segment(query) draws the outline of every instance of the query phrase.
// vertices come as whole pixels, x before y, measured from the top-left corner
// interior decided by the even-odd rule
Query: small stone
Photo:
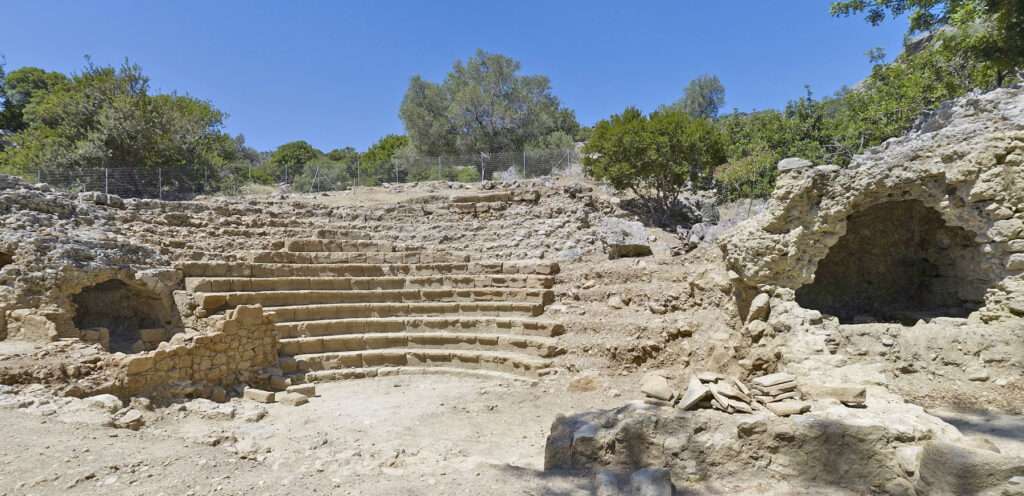
[[[222,403],[227,401],[227,391],[223,387],[217,386],[211,389],[210,398],[213,402]]]
[[[697,376],[691,376],[685,393],[678,405],[680,409],[687,410],[695,409],[700,403],[708,398],[711,393],[709,388],[703,385]]]
[[[114,418],[114,426],[118,428],[124,428],[134,430],[140,429],[145,423],[142,413],[134,409],[128,409],[123,413]]]
[[[765,293],[759,293],[752,301],[748,313],[747,322],[760,321],[764,321],[768,318],[770,310],[770,297]]]
[[[650,397],[665,401],[671,401],[674,395],[674,391],[666,378],[658,374],[648,373],[644,377],[641,383],[641,392]]]
[[[775,386],[784,383],[795,381],[796,377],[791,374],[779,372],[767,375],[756,378],[751,381],[751,384],[764,388]]]
[[[246,388],[243,394],[243,398],[262,403],[273,403],[275,400],[275,393],[254,388]]]
[[[781,172],[811,167],[813,166],[813,162],[802,158],[794,157],[790,157],[780,160],[777,164],[777,169]]]
[[[968,380],[976,382],[984,382],[989,381],[990,375],[987,369],[980,367],[975,367],[967,370],[967,376]]]
[[[272,390],[278,391],[282,391],[287,389],[291,384],[290,380],[282,376],[278,375],[270,376],[270,386]]]
[[[608,298],[607,305],[614,309],[621,309],[626,306],[622,298],[618,295],[613,295]]]
[[[92,396],[84,399],[87,405],[92,407],[101,409],[110,413],[114,413],[123,408],[123,404],[121,400],[115,396],[110,394],[102,394],[100,395]]]

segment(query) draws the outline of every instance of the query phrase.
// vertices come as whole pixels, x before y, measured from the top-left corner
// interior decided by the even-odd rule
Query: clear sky
[[[587,125],[634,104],[646,112],[678,98],[686,82],[703,73],[717,74],[726,86],[727,110],[777,108],[803,94],[805,83],[820,97],[865,77],[871,71],[865,51],[882,46],[891,57],[900,52],[905,19],[874,28],[859,18],[837,19],[828,16],[829,0],[732,1],[652,0],[361,1],[112,0],[98,1],[4,0],[0,13],[0,49],[9,70],[28,65],[65,72],[80,71],[87,53],[97,64],[118,65],[125,57],[142,66],[156,90],[184,93],[209,100],[228,114],[227,131],[244,134],[251,146],[264,151],[291,140],[304,139],[324,150],[348,145],[362,150],[383,135],[403,131],[397,111],[409,79],[414,73],[438,82],[456,60],[470,57],[477,48],[510,56],[522,62],[523,73],[549,75],[554,93]]]

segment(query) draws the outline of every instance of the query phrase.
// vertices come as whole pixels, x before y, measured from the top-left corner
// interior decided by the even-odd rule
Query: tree
[[[703,75],[690,81],[684,90],[684,95],[677,101],[666,108],[670,110],[684,112],[694,117],[711,118],[717,117],[720,109],[725,100],[725,88],[717,76],[711,75]]]
[[[274,176],[287,180],[286,178],[293,178],[302,174],[305,165],[323,155],[320,151],[304,140],[299,140],[280,145],[273,153],[270,158],[271,172]]]
[[[20,129],[7,138],[11,145],[0,154],[0,168],[17,173],[34,173],[38,168],[59,169],[95,167],[123,167],[140,168],[171,167],[199,174],[235,159],[238,150],[231,138],[222,131],[224,114],[207,102],[190,97],[174,94],[149,94],[149,81],[139,66],[126,62],[117,68],[98,66],[89,63],[82,72],[69,77],[32,68],[13,72],[5,80],[5,112],[14,107],[21,117]]]
[[[631,191],[648,209],[654,218],[664,222],[679,204],[679,194],[687,188],[708,187],[711,181],[713,170],[726,161],[726,143],[720,132],[710,120],[675,111],[657,111],[645,117],[637,108],[629,107],[622,113],[597,123],[584,149],[584,167],[595,179],[607,181],[618,189]]]
[[[383,137],[371,146],[361,155],[359,163],[360,185],[374,185],[395,180],[395,168],[392,160],[400,150],[410,145],[410,141],[407,136],[390,134]]]
[[[831,3],[832,16],[849,16],[864,13],[867,21],[877,26],[888,18],[908,14],[910,21],[908,36],[924,34],[942,40],[960,53],[970,53],[972,58],[990,65],[995,70],[995,86],[1001,86],[1008,82],[1010,76],[1024,64],[1024,0],[844,0]]]
[[[520,64],[511,58],[478,50],[467,62],[457,61],[442,84],[428,82],[417,76],[413,77],[401,105],[400,114],[412,144],[418,152],[432,155],[520,150],[531,144],[541,143],[546,136],[559,131],[571,136],[578,132],[579,125],[572,111],[561,106],[558,99],[550,92],[550,82],[546,76],[519,75]]]
[[[34,97],[41,97],[61,86],[68,83],[68,78],[63,74],[56,72],[50,72],[34,67],[24,67],[5,75],[0,67],[0,130],[10,133],[14,133],[25,129],[27,125],[24,120],[24,109]]]

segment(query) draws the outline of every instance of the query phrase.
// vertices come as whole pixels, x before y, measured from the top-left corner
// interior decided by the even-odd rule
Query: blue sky
[[[727,88],[727,109],[778,108],[802,94],[807,83],[819,97],[864,78],[871,69],[864,52],[873,47],[884,47],[891,58],[900,51],[905,19],[874,28],[859,18],[837,19],[828,16],[829,0],[700,2],[694,1],[444,1],[190,1],[86,1],[6,0],[0,12],[0,49],[9,70],[28,65],[66,72],[79,71],[88,53],[98,65],[119,64],[125,57],[142,65],[156,90],[186,93],[209,100],[228,114],[227,131],[244,134],[249,144],[264,151],[291,140],[304,139],[324,150],[348,145],[363,150],[384,134],[403,132],[397,110],[410,77],[416,73],[435,81],[442,79],[455,60],[470,57],[477,48],[508,55],[522,62],[523,72],[549,75],[554,93],[587,125],[632,105],[648,111],[678,98],[686,82],[703,73],[717,74]]]

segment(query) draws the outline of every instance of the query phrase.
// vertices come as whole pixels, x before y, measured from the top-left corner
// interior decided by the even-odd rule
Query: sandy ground
[[[437,376],[373,378],[319,385],[319,396],[304,406],[268,405],[268,415],[259,422],[203,419],[193,413],[162,409],[162,417],[137,432],[65,423],[15,410],[0,410],[4,441],[0,456],[0,495],[111,494],[279,494],[284,493],[370,495],[567,495],[590,494],[590,477],[543,474],[544,441],[555,415],[621,405],[628,397],[610,398],[607,390],[568,392],[563,378],[536,386],[508,385],[478,379]]]

